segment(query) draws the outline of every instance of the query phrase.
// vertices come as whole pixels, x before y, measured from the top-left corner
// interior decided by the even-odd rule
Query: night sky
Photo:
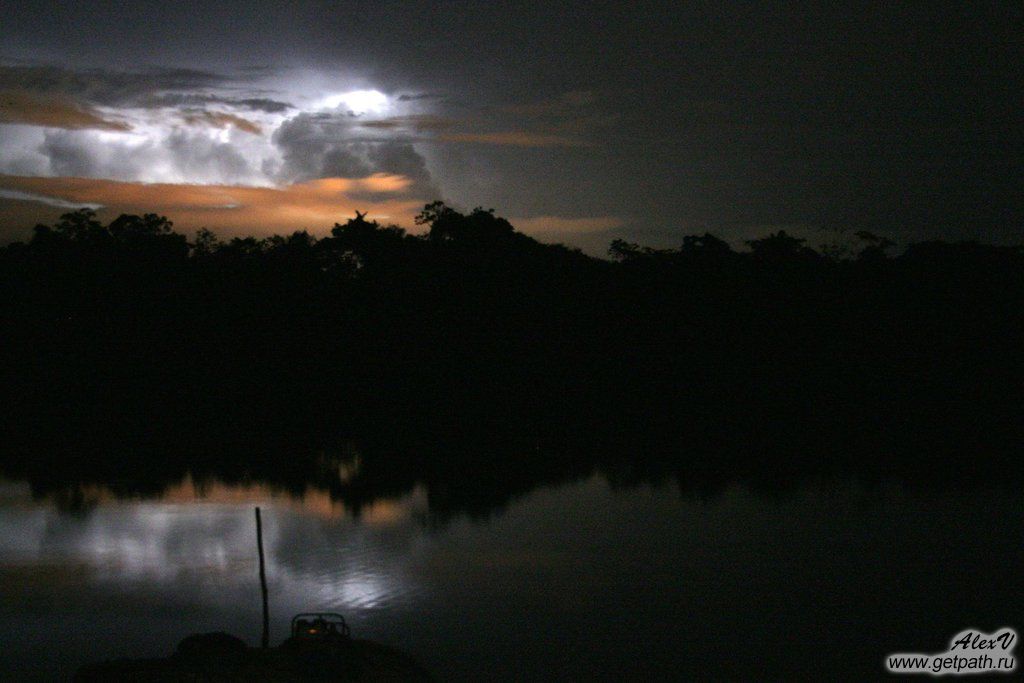
[[[904,242],[935,238],[1020,244],[1024,220],[1024,48],[1024,2],[816,3],[810,6],[734,3],[280,2],[221,0],[204,8],[170,2],[1,2],[0,10],[0,241],[26,238],[35,222],[50,222],[72,206],[93,205],[106,217],[143,210],[166,214],[186,233],[205,225],[224,235],[326,230],[358,209],[381,221],[407,226],[424,203],[440,198],[460,209],[494,208],[527,234],[601,254],[615,237],[657,246],[677,246],[685,235],[709,231],[736,243],[780,229],[806,236],[813,247],[867,228]]]

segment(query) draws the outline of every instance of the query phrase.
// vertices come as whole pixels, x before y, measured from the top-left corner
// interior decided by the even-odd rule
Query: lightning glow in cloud
[[[376,90],[355,90],[329,96],[323,99],[320,104],[320,108],[327,109],[336,109],[340,107],[356,115],[373,114],[377,115],[386,113],[389,108],[389,102],[387,96]]]

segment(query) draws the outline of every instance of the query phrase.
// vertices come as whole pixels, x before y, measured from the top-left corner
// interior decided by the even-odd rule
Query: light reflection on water
[[[945,496],[868,491],[849,485],[822,485],[786,497],[767,498],[736,488],[707,501],[683,498],[671,487],[614,491],[598,476],[571,485],[535,490],[486,523],[457,518],[442,526],[427,525],[427,495],[420,487],[402,498],[365,507],[357,521],[321,491],[293,498],[266,486],[181,482],[157,500],[119,501],[101,488],[86,492],[91,507],[76,515],[59,512],[50,500],[33,500],[25,484],[0,485],[0,637],[9,645],[0,656],[4,668],[45,678],[68,674],[83,660],[166,654],[187,633],[226,629],[253,643],[258,641],[259,602],[253,506],[262,506],[275,642],[285,637],[289,616],[308,609],[342,611],[355,633],[407,649],[444,678],[570,678],[693,675],[715,669],[738,675],[762,670],[799,674],[810,661],[827,661],[834,670],[873,674],[888,650],[938,650],[957,629],[1024,625],[1015,591],[1024,565],[1020,494]]]

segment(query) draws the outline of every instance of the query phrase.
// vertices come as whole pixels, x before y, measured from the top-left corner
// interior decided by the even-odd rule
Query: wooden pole
[[[257,537],[259,560],[259,572],[261,585],[263,614],[261,647],[266,650],[269,646],[269,619],[268,596],[265,568],[265,564],[262,534],[261,513],[258,505],[255,510]]]

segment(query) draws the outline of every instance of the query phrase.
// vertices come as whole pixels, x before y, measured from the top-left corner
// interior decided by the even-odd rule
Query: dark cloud
[[[599,102],[598,94],[590,90],[573,90],[539,101],[521,102],[505,105],[501,109],[515,115],[533,117],[555,117],[576,116],[579,111],[593,106]]]
[[[585,147],[591,144],[583,140],[549,133],[513,130],[512,131],[476,132],[456,132],[443,134],[437,139],[443,142],[454,142],[521,147]]]
[[[280,181],[292,183],[319,178],[340,177],[347,178],[368,176],[375,173],[402,175],[413,181],[412,192],[434,196],[437,192],[423,156],[415,150],[412,139],[400,136],[391,136],[390,130],[368,134],[361,127],[357,118],[349,114],[307,114],[303,113],[285,121],[275,132],[272,139],[282,154],[283,163],[277,174]]]
[[[334,144],[326,146],[319,157],[319,163],[314,166],[310,166],[305,172],[299,171],[296,180],[307,180],[315,178],[339,177],[348,178],[368,176],[375,172],[374,167],[366,158],[367,143],[352,143],[345,145]],[[286,152],[286,162],[294,160],[295,156]],[[314,163],[319,156],[315,153],[307,160]],[[295,168],[294,163],[290,168]]]
[[[339,165],[343,165],[353,158],[342,146],[347,129],[346,123],[337,117],[303,113],[284,122],[274,133],[272,137],[273,143],[282,151],[283,163],[278,173],[281,179],[292,182],[333,175],[328,171]],[[341,177],[351,177],[352,174],[342,174]],[[336,152],[331,159],[331,152]],[[360,171],[365,170],[360,165]]]
[[[224,98],[223,103],[246,108],[256,111],[262,111],[268,113],[282,113],[295,107],[289,103],[265,98],[249,98],[234,100]]]
[[[416,152],[412,144],[407,142],[395,141],[390,143],[376,144],[370,145],[366,152],[366,157],[374,167],[384,172],[402,175],[410,179],[420,187],[429,186],[431,182],[430,174],[423,156]]]
[[[95,104],[108,105],[132,106],[152,95],[164,91],[187,91],[222,86],[232,81],[226,76],[208,71],[179,68],[151,68],[137,71],[97,68],[79,70],[51,65],[9,65],[0,65],[0,90],[17,90],[46,95],[57,95]]]
[[[295,108],[291,103],[265,98],[234,98],[210,94],[176,92],[174,93],[161,93],[141,99],[137,104],[146,107],[204,107],[212,105],[222,105],[273,114],[282,113]]]
[[[397,97],[398,101],[408,102],[412,101],[435,100],[441,97],[438,95],[427,93],[420,93],[418,94],[402,94]]]
[[[99,65],[136,64],[181,65],[219,70],[229,64],[232,69],[256,74],[265,73],[267,64],[275,69],[292,58],[313,53],[328,36],[322,23],[325,15],[336,11],[320,0],[222,0],[218,2],[181,4],[159,0],[96,0],[87,3],[34,0],[0,0],[0,14],[4,19],[0,29],[4,56],[55,60],[75,64]]]

